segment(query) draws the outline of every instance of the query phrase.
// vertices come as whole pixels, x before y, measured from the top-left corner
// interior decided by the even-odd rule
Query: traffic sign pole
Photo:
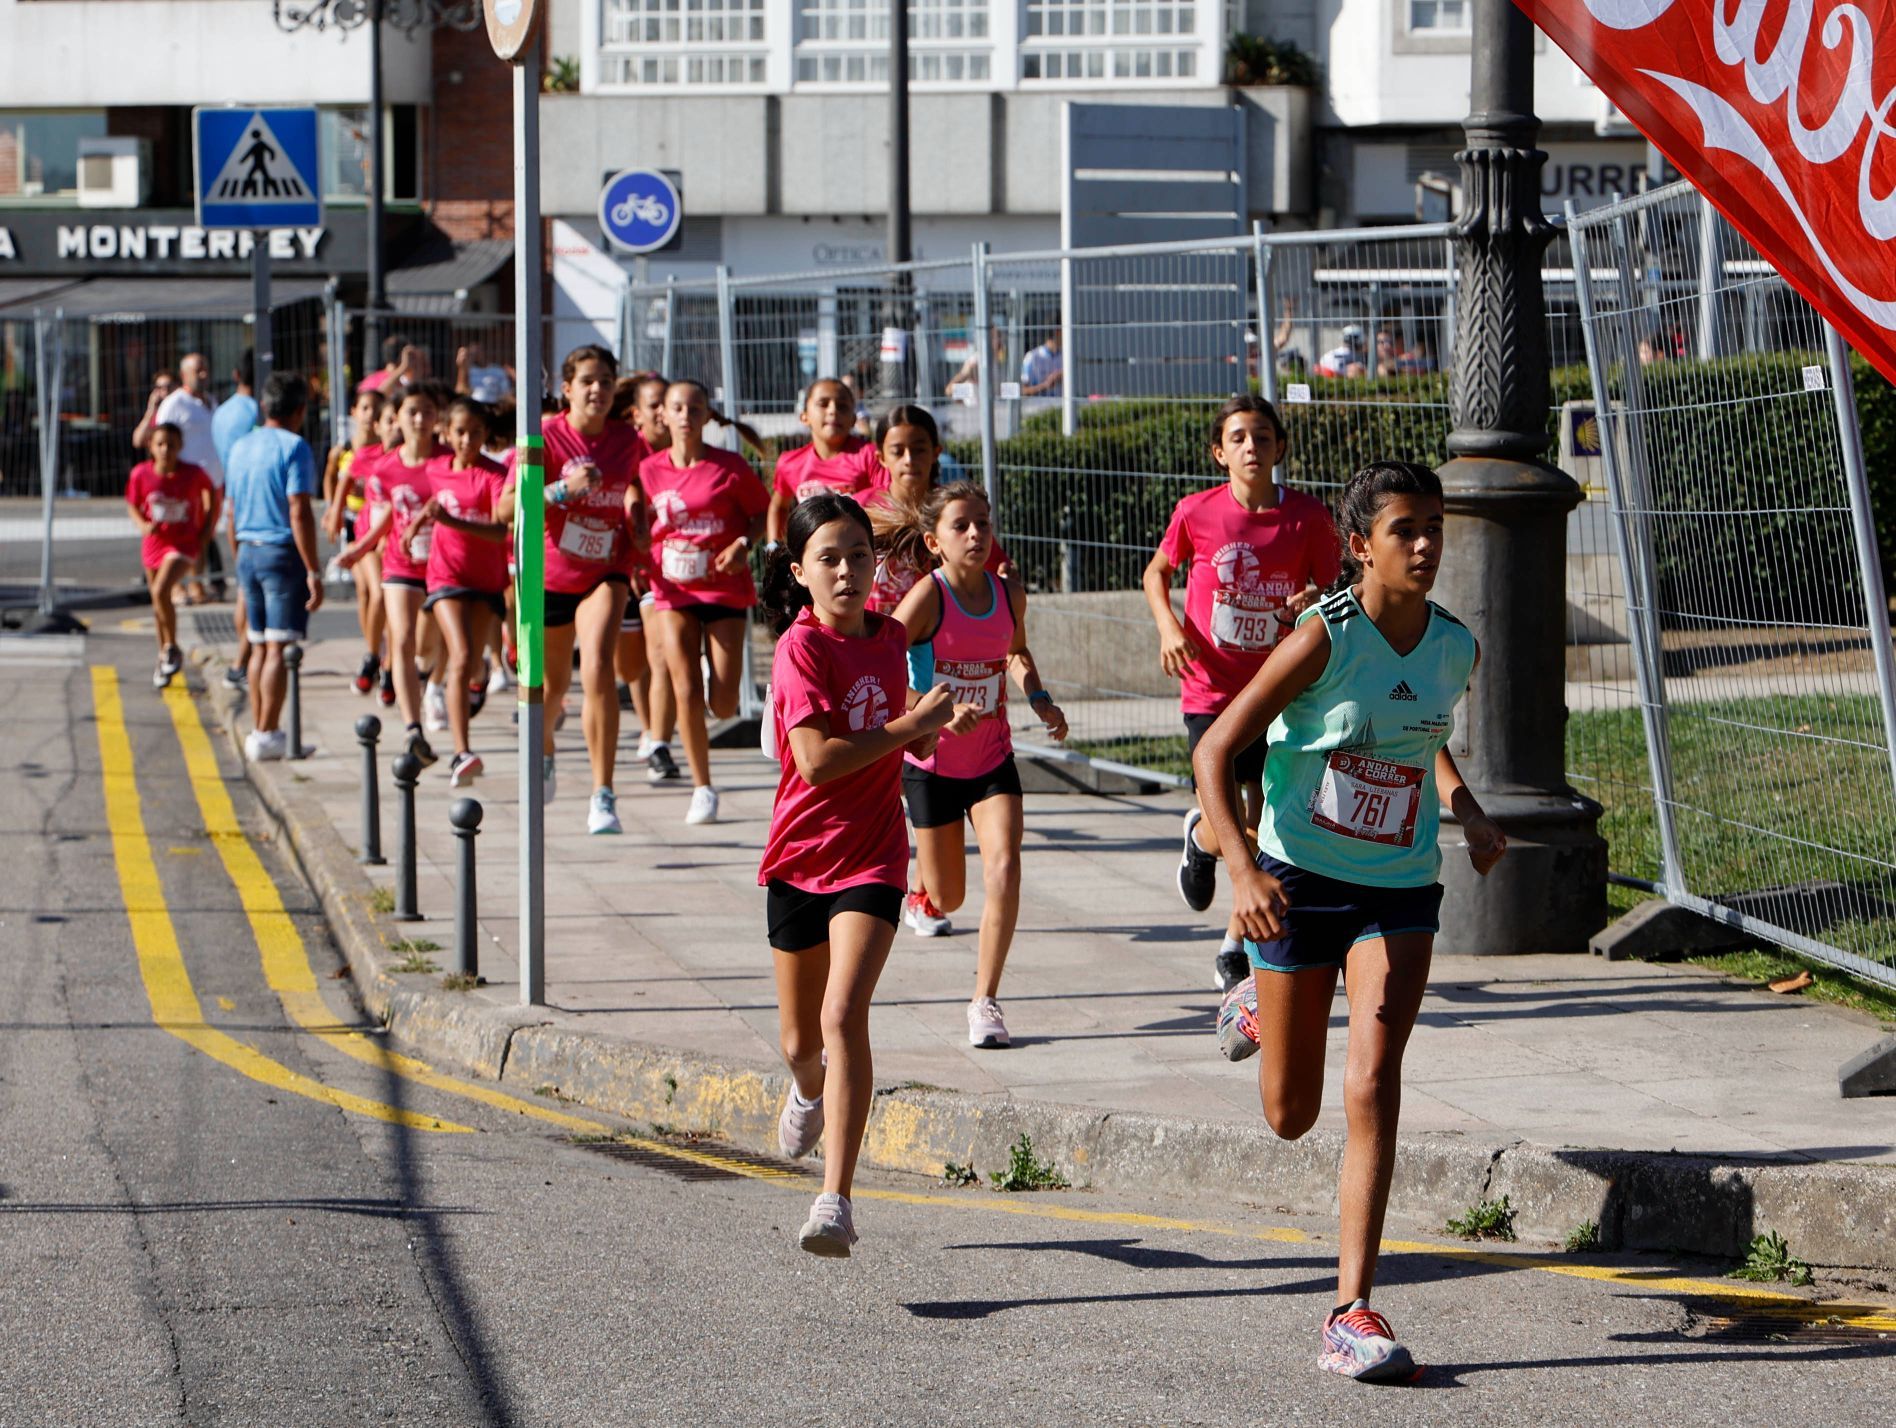
[[[253,331],[254,391],[261,395],[273,369],[273,332],[272,319],[270,239],[269,231],[260,229],[255,232],[255,244],[252,253],[253,303]]]
[[[544,483],[540,401],[543,388],[539,174],[539,100],[543,42],[535,26],[513,73],[515,278],[518,456],[515,503],[517,646],[519,661],[519,746],[521,814],[519,928],[521,1003],[529,1007],[545,1004],[545,925],[543,753],[544,721]]]

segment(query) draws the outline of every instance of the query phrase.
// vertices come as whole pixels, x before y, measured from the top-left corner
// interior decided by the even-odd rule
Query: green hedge
[[[1827,393],[1805,394],[1802,369],[1822,359],[1807,354],[1780,353],[1707,361],[1669,361],[1643,370],[1650,418],[1642,425],[1652,469],[1661,606],[1668,611],[1747,619],[1855,622],[1861,616],[1846,525],[1837,515],[1805,511],[1841,504]],[[1178,498],[1212,479],[1208,428],[1220,398],[1197,401],[1114,401],[1085,405],[1074,437],[1062,437],[1058,410],[1038,412],[997,448],[1000,505],[1010,550],[1037,589],[1121,590],[1133,587]],[[1289,484],[1322,493],[1369,459],[1390,455],[1436,463],[1446,458],[1448,379],[1444,373],[1409,378],[1311,380],[1315,402],[1282,407],[1292,439],[1285,471]],[[1896,389],[1859,359],[1853,371],[1886,585],[1896,583]],[[1551,382],[1555,403],[1593,395],[1585,367],[1556,368]],[[955,455],[978,471],[979,444],[956,442]],[[1549,410],[1550,458],[1559,418]]]

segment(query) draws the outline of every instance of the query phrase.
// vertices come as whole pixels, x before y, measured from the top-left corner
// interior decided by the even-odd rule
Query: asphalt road
[[[1009,1196],[873,1176],[857,1196],[858,1254],[846,1263],[809,1258],[793,1242],[814,1187],[795,1173],[548,1101],[518,1102],[389,1056],[350,1004],[335,952],[226,754],[205,740],[196,707],[150,689],[151,644],[130,610],[94,619],[94,636],[69,659],[0,643],[0,859],[0,994],[8,1011],[0,1070],[0,1425],[1248,1423],[1737,1423],[1888,1424],[1896,1398],[1895,1328],[1822,1324],[1827,1313],[1892,1315],[1896,1295],[1874,1284],[1819,1283],[1823,1311],[1794,1313],[1724,1297],[1715,1265],[1471,1252],[1426,1226],[1393,1226],[1378,1302],[1431,1369],[1410,1388],[1363,1388],[1316,1371],[1317,1329],[1335,1288],[1330,1225],[1247,1204],[1144,1200],[1082,1191]]]

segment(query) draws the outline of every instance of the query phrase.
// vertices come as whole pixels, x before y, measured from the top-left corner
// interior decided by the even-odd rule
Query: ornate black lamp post
[[[1459,851],[1460,830],[1444,819],[1443,952],[1486,954],[1580,951],[1605,920],[1606,849],[1596,830],[1599,806],[1576,795],[1564,778],[1565,525],[1582,494],[1573,479],[1548,464],[1550,388],[1541,266],[1554,232],[1539,210],[1539,177],[1546,155],[1536,147],[1540,124],[1533,112],[1533,26],[1511,0],[1473,0],[1473,59],[1466,149],[1460,155],[1465,206],[1455,234],[1459,276],[1450,460],[1440,469],[1452,526],[1440,583],[1443,603],[1467,621],[1481,639],[1482,657],[1451,749],[1481,803],[1510,835],[1510,853],[1486,880],[1477,877]]]
[[[382,42],[384,27],[392,27],[408,36],[441,27],[469,31],[483,24],[480,0],[273,0],[273,15],[278,28],[286,32],[336,30],[346,37],[349,32],[367,25],[370,34],[370,150],[367,215],[368,235],[368,316],[365,332],[366,364],[375,362],[379,349],[379,315],[386,306],[383,253],[384,125]]]

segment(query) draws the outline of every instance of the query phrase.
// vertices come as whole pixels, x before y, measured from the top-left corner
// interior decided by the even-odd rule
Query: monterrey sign
[[[1887,376],[1896,381],[1896,96],[1896,0],[1830,3],[1825,0],[1515,0],[1520,6],[1767,258]]]

